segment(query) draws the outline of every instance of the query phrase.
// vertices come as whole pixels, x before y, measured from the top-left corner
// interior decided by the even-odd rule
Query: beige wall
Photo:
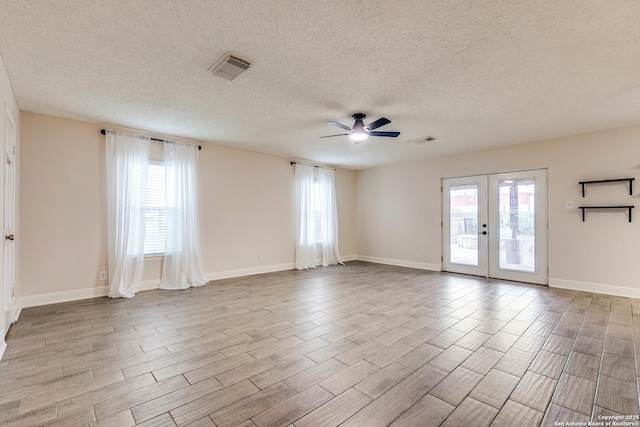
[[[355,257],[357,253],[357,171],[342,169],[336,169],[336,201],[339,211],[338,216],[339,238],[339,249],[342,257]]]
[[[23,296],[30,296],[100,287],[106,284],[97,280],[99,271],[106,270],[105,200],[104,169],[105,137],[99,134],[100,125],[23,112],[22,117],[23,134],[21,221],[23,225],[21,277]],[[245,271],[285,267],[294,261],[293,168],[285,158],[205,144],[199,158],[199,199],[203,269],[208,276],[213,277],[237,270]],[[338,169],[336,177],[339,210],[340,250],[343,256],[353,256],[356,252],[356,172]],[[161,264],[160,260],[148,260],[145,265],[143,280],[151,281],[159,278]]]
[[[18,175],[20,162],[20,118],[18,106],[2,58],[0,57],[0,151],[4,159],[5,121],[5,117],[7,113],[13,121],[16,128],[16,194],[16,209],[18,209],[19,192],[20,184]],[[4,230],[4,160],[0,164],[0,222]],[[5,303],[4,296],[4,267],[0,273],[0,311],[4,312]],[[15,233],[17,239],[14,243],[16,250],[16,265],[19,263],[18,250],[20,243],[20,231],[18,219],[16,217],[16,228]],[[4,335],[0,333],[0,357],[4,348]],[[4,243],[0,247],[0,263],[4,263]],[[4,313],[0,317],[0,330],[4,331],[5,327],[4,322]],[[15,301],[20,297],[20,289],[17,285],[15,288]],[[19,283],[19,272],[16,267],[16,284]]]
[[[358,205],[358,255],[411,263],[428,268],[441,266],[442,249],[441,220],[441,178],[529,169],[548,168],[549,275],[552,285],[586,288],[588,284],[615,286],[630,288],[633,295],[640,296],[640,277],[637,272],[636,264],[640,258],[640,210],[635,208],[634,222],[629,223],[625,212],[590,212],[583,224],[578,206],[584,204],[636,204],[640,209],[640,185],[637,181],[632,198],[624,185],[588,186],[587,197],[583,200],[578,182],[582,180],[630,177],[636,177],[640,168],[640,126],[524,144],[505,148],[359,171],[357,183]],[[566,209],[564,201],[573,201],[574,209]],[[418,250],[422,253],[421,259],[416,256]]]
[[[99,270],[106,270],[106,236],[102,226],[105,222],[103,211],[103,198],[105,190],[101,178],[104,173],[104,138],[99,134],[97,125],[22,112],[22,152],[21,175],[22,180],[21,203],[22,240],[21,255],[24,260],[20,265],[22,295],[26,296],[76,290],[96,286]]]
[[[633,267],[640,256],[640,211],[632,224],[623,212],[591,212],[583,224],[578,208],[567,210],[564,202],[570,200],[575,204],[634,203],[640,196],[640,182],[631,198],[623,185],[589,187],[587,199],[582,199],[578,180],[635,176],[640,166],[640,130],[639,126],[520,145],[499,149],[358,171],[338,170],[336,175],[339,211],[340,251],[342,255],[390,261],[427,268],[439,268],[442,253],[440,184],[441,178],[547,167],[549,183],[549,276],[553,285],[568,286],[591,284],[623,287],[640,293],[640,282]],[[106,269],[104,161],[104,137],[99,134],[100,125],[23,112],[21,116],[22,141],[20,223],[21,262],[19,270],[22,296],[30,296],[100,287],[106,284],[97,280],[98,272]],[[231,272],[281,268],[293,264],[293,170],[287,159],[206,144],[200,154],[199,167],[203,268],[211,278]],[[148,260],[143,280],[152,281],[159,278],[161,264],[159,260]]]

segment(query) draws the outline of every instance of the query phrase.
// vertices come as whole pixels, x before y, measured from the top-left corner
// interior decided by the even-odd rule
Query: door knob
[[[13,241],[15,238],[14,234],[10,234],[5,236],[5,240],[8,240]]]
[[[482,232],[478,234],[481,234],[486,235],[487,233],[487,231],[482,231]]]

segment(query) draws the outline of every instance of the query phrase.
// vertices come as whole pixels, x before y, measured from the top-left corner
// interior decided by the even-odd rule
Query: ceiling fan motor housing
[[[365,126],[363,122],[363,121],[366,116],[365,114],[361,113],[355,113],[357,114],[353,114],[352,118],[356,121],[355,122],[352,128],[354,132],[362,132],[365,130]]]

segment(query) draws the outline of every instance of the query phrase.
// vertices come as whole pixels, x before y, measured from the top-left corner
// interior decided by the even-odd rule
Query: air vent
[[[408,142],[414,144],[421,144],[434,141],[435,139],[434,137],[428,136],[427,137],[423,137],[407,141]]]
[[[232,55],[228,52],[209,69],[212,74],[231,81],[235,79],[240,74],[249,68],[251,64],[249,62]]]

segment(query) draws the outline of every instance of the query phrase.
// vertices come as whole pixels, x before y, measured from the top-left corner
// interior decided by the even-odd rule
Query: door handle
[[[15,237],[14,234],[10,234],[5,236],[5,240],[7,240],[14,241]]]

